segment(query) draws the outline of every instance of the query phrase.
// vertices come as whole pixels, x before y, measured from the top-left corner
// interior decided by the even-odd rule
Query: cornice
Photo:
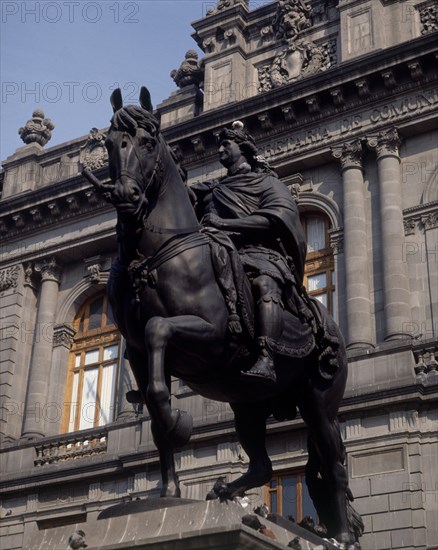
[[[348,115],[355,109],[371,108],[379,103],[412,93],[422,93],[426,87],[437,81],[435,36],[427,35],[412,41],[335,66],[328,70],[287,85],[202,113],[195,118],[185,121],[163,130],[164,136],[172,146],[178,146],[184,154],[185,166],[205,164],[213,156],[216,146],[214,135],[219,129],[237,119],[242,120],[258,142],[269,139],[270,135],[277,136],[283,132],[297,131],[308,125],[322,124],[330,117],[340,117]],[[195,153],[191,143],[194,135],[201,138],[206,145],[204,154]],[[258,117],[261,113],[267,113],[274,122],[271,131],[261,127]],[[387,83],[388,71],[395,77],[396,85],[391,87]],[[359,87],[360,82],[366,82],[366,87]],[[330,98],[330,90],[336,91]],[[418,118],[418,112],[412,115]]]
[[[0,234],[3,243],[18,236],[33,233],[56,223],[64,223],[88,215],[103,212],[112,208],[95,191],[91,185],[81,175],[55,183],[34,191],[27,192],[5,199],[0,202],[2,213],[0,217]],[[101,180],[108,180],[106,167],[100,171]]]

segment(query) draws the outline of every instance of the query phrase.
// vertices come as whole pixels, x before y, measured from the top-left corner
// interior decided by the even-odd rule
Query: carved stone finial
[[[195,85],[200,87],[204,78],[204,72],[203,63],[198,61],[198,53],[194,50],[188,50],[185,55],[185,59],[181,64],[179,68],[172,71],[170,75],[178,87],[182,88],[189,85]]]
[[[79,550],[82,548],[86,548],[87,546],[86,542],[85,541],[85,535],[84,531],[80,530],[76,530],[69,538],[68,542],[69,546],[72,550]]]
[[[33,113],[31,119],[27,121],[26,125],[18,130],[20,136],[24,143],[28,144],[33,143],[37,143],[43,147],[50,140],[52,135],[51,131],[56,127],[49,118],[45,118],[44,112],[37,108]]]
[[[92,171],[102,167],[107,163],[108,155],[105,145],[106,136],[96,128],[93,127],[90,131],[86,142],[80,151],[80,161],[84,168]]]
[[[224,10],[239,4],[241,4],[248,8],[248,0],[218,0],[218,1],[215,7],[207,10],[207,16],[216,14]]]

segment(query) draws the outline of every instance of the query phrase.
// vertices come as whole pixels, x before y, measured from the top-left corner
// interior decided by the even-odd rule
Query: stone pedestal
[[[73,525],[72,524],[36,532],[24,542],[23,550],[55,550],[85,547],[89,550],[143,549],[166,550],[214,549],[219,550],[249,549],[266,550],[283,549],[295,538],[295,548],[327,550],[334,549],[333,545],[287,521],[290,530],[261,517],[255,516],[266,529],[265,534],[242,523],[242,517],[252,512],[233,502],[200,501],[166,498],[132,501],[108,508],[99,514],[97,519]]]

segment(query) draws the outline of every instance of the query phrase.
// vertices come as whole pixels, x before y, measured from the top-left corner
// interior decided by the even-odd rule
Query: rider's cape
[[[267,248],[276,248],[279,252],[292,258],[298,283],[302,284],[306,251],[306,239],[299,218],[298,208],[286,186],[279,180],[271,175],[264,173],[248,173],[228,176],[220,180],[194,184],[191,188],[195,193],[198,199],[198,212],[202,215],[208,213],[214,213],[223,218],[241,218],[253,215],[261,215],[267,217],[272,223],[274,230],[267,235],[265,244]],[[276,239],[281,240],[281,245],[277,244]]]

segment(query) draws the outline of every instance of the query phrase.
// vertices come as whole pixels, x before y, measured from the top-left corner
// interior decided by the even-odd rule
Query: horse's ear
[[[120,88],[116,88],[111,95],[110,100],[114,113],[123,107],[123,101],[122,94]]]
[[[152,114],[153,108],[150,93],[146,87],[142,86],[140,92],[139,100],[140,102],[141,107],[148,111]]]

